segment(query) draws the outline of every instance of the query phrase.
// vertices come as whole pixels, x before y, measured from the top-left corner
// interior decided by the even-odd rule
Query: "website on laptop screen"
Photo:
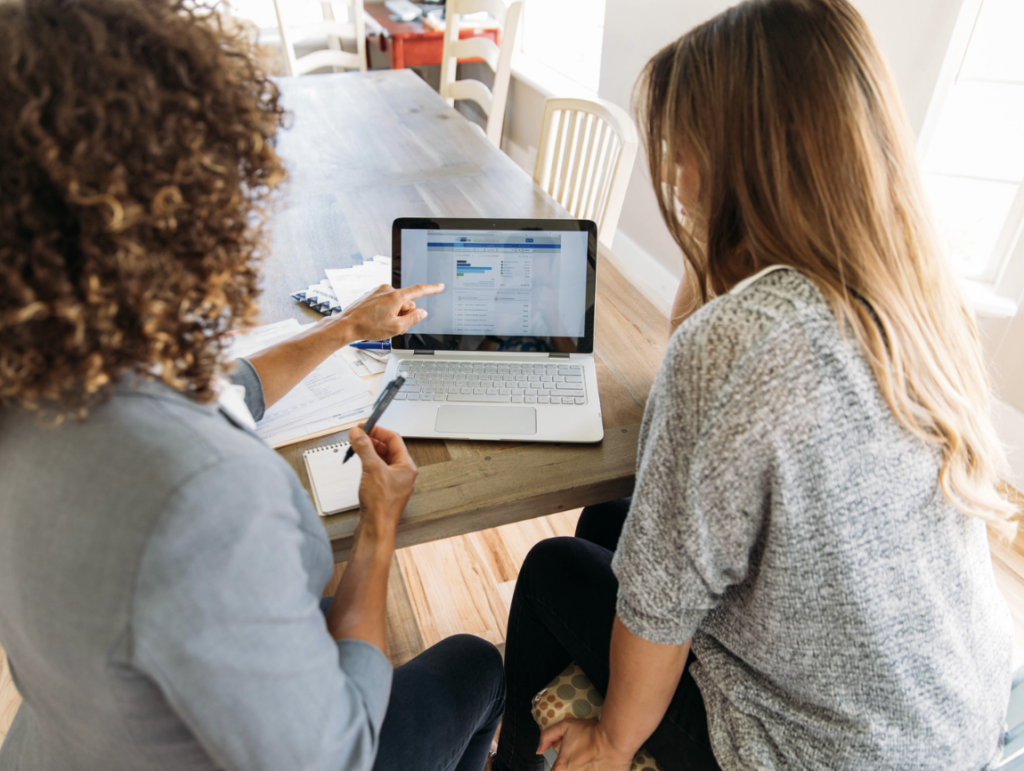
[[[445,283],[444,292],[417,300],[417,305],[428,311],[428,317],[413,329],[419,335],[428,335],[515,338],[581,338],[585,335],[587,303],[588,234],[584,231],[506,231],[403,229],[401,233],[401,286],[423,283]]]

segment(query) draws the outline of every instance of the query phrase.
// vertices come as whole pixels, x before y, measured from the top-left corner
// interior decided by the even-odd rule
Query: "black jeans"
[[[454,635],[443,640],[394,671],[390,700],[382,727],[374,771],[481,771],[502,714],[505,692],[500,652],[490,643],[472,635]],[[325,611],[332,598],[324,598],[320,605]]]
[[[543,758],[535,754],[541,733],[531,714],[531,698],[572,662],[578,663],[596,688],[605,695],[609,680],[610,644],[618,584],[609,566],[630,504],[629,498],[584,509],[574,538],[553,538],[538,543],[527,556],[517,582],[509,619],[505,656],[507,697],[494,771],[532,771],[543,768]],[[719,769],[711,751],[703,699],[688,669],[692,656],[664,718],[645,745],[664,771]]]

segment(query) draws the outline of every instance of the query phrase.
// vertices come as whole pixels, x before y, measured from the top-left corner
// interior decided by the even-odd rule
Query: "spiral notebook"
[[[358,507],[358,492],[361,475],[361,462],[359,456],[355,455],[346,463],[342,463],[345,454],[351,445],[346,442],[333,444],[306,451],[303,455],[313,494],[313,500],[320,516],[327,516]]]

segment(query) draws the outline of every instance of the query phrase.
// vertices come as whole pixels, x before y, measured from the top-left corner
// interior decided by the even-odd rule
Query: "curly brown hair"
[[[276,86],[263,75],[246,40],[222,27],[219,14],[199,3],[176,0],[18,0],[0,3],[0,402],[83,419],[89,409],[105,400],[126,372],[152,373],[199,401],[210,401],[226,330],[255,318],[266,197],[285,175],[272,141],[285,116]]]

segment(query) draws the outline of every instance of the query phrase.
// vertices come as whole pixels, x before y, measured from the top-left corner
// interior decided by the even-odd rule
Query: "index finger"
[[[362,462],[364,470],[371,468],[376,463],[383,463],[384,461],[376,447],[371,437],[362,430],[362,426],[358,426],[349,432],[349,440],[351,446]]]
[[[431,295],[439,293],[443,291],[446,286],[442,283],[436,284],[417,284],[403,289],[397,290],[401,295],[403,302],[421,297],[427,295]]]

